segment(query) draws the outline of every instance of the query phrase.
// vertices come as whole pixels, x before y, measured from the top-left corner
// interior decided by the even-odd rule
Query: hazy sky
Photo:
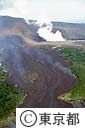
[[[7,15],[15,17],[22,17],[30,19],[50,20],[71,22],[78,22],[85,23],[85,0],[0,0],[0,15]]]

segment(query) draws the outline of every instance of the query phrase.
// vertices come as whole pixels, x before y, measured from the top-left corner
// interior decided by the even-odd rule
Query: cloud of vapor
[[[73,22],[85,22],[84,11],[85,13],[85,0],[0,0],[0,15],[7,15],[15,17],[21,17],[27,19],[34,19],[36,20],[40,16],[44,17],[45,16],[50,18],[52,20],[50,21],[56,20],[60,21]]]
[[[29,20],[25,19],[25,22],[28,24],[33,24],[38,25],[39,28],[37,32],[40,37],[47,41],[55,41],[53,42],[60,41],[65,41],[65,40],[62,35],[62,34],[59,30],[55,33],[52,32],[52,30],[53,26],[51,22],[48,18],[45,17],[43,18],[44,19],[40,18],[36,21],[32,21],[30,22]]]
[[[13,8],[13,0],[0,0],[0,10],[1,10],[9,8]]]
[[[25,18],[29,17],[29,9],[30,11],[29,4],[29,0],[0,0],[0,15],[6,15],[14,17],[18,17]]]
[[[44,25],[40,26],[40,27],[37,32],[39,35],[41,37],[47,41],[55,41],[53,42],[60,41],[65,41],[65,39],[63,37],[61,32],[59,31],[58,31],[55,33],[52,32],[52,23],[50,22],[51,23],[46,23],[46,26],[42,26]]]
[[[28,23],[30,22],[26,19],[30,19],[30,15],[34,14],[32,15],[37,18],[34,19],[37,19],[37,23],[35,24],[38,24],[40,28],[39,27],[37,34],[38,32],[39,36],[43,38],[47,41],[62,41],[66,40],[62,37],[62,34],[58,31],[55,33],[51,32],[52,30],[52,25],[50,21],[50,19],[48,15],[46,16],[44,12],[44,8],[41,8],[41,4],[40,4],[39,0],[37,0],[36,4],[35,1],[36,0],[21,0],[23,1],[19,0],[0,0],[0,16],[1,14],[3,15],[7,15],[15,17],[23,17],[25,19],[26,23],[30,24]],[[44,7],[45,4],[46,8],[48,8],[49,2],[50,1],[46,2],[48,1],[44,2],[46,1],[42,2]],[[39,11],[41,15],[42,13],[41,17],[40,15],[37,15],[35,14],[39,14]],[[51,4],[53,3],[51,0]],[[45,22],[45,26],[44,24]]]

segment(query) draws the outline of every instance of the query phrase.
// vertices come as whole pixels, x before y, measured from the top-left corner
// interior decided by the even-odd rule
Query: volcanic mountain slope
[[[78,24],[74,23],[70,23],[58,22],[52,22],[53,26],[53,30],[52,30],[54,33],[58,30],[62,33],[64,38],[68,40],[85,40],[85,24],[81,24],[77,23]]]
[[[42,38],[38,36],[37,31],[39,27],[35,24],[27,24],[24,19],[20,18],[16,18],[5,16],[0,16],[0,35],[17,35],[21,36],[26,40],[30,39],[28,40],[32,43],[35,43],[32,41],[39,42],[44,41],[44,39],[42,39]]]
[[[28,95],[22,106],[23,107],[69,107],[67,106],[71,107],[73,106],[61,100],[57,100],[57,96],[62,93],[67,91],[72,88],[75,84],[76,81],[71,72],[67,70],[64,66],[65,64],[63,60],[59,57],[57,53],[55,54],[54,52],[50,52],[46,50],[35,47],[37,46],[32,46],[24,42],[22,38],[21,37],[12,35],[13,36],[4,36],[0,37],[0,63],[2,63],[6,70],[9,72],[8,83],[13,83],[18,85],[21,89],[25,90],[25,91]],[[30,77],[34,74],[35,74],[34,77]],[[69,82],[70,80],[70,84]]]
[[[16,18],[5,16],[0,16],[0,35],[4,35],[2,34],[7,35],[18,35],[25,39],[26,41],[30,43],[39,42],[46,41],[38,35],[37,32],[39,28],[38,24],[36,24],[36,21],[31,20],[27,20],[29,21],[28,25],[23,18]],[[63,36],[66,40],[85,40],[85,24],[72,23],[56,22],[52,22],[52,27],[53,25],[52,32],[54,32],[54,34],[57,30],[61,32]],[[46,25],[44,24],[43,24],[44,26]]]
[[[38,29],[38,26],[34,24],[29,25],[25,23],[24,19],[13,18],[9,17],[0,17],[0,63],[2,63],[4,68],[7,70],[9,74],[7,82],[16,84],[27,93],[27,96],[24,102],[21,106],[22,107],[73,107],[72,105],[64,101],[57,99],[58,96],[63,93],[68,91],[68,90],[73,88],[76,83],[76,80],[73,74],[66,68],[67,64],[67,63],[62,60],[59,56],[57,52],[47,50],[43,48],[40,48],[36,45],[32,45],[35,43],[40,43],[36,41],[36,39],[40,39],[39,37],[36,33]],[[33,38],[37,35],[37,38]]]

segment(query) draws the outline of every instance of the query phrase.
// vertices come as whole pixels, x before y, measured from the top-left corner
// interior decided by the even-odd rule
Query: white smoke
[[[49,17],[52,21],[54,20],[55,22],[58,18],[58,21],[69,22],[81,22],[85,23],[85,19],[84,15],[85,9],[85,0],[0,0],[0,15],[6,15],[14,17],[18,17],[32,19],[36,19],[34,20],[38,19],[38,15],[39,16],[45,17],[43,16]]]
[[[44,17],[43,18],[39,18],[36,22],[34,21],[33,23],[33,21],[30,23],[28,19],[25,19],[25,22],[28,24],[32,24],[32,23],[38,25],[39,27],[38,32],[37,30],[38,35],[47,41],[55,41],[53,42],[60,41],[65,41],[65,40],[62,35],[62,34],[59,30],[55,33],[52,32],[53,25],[52,24],[48,18]]]
[[[37,21],[33,20],[31,20],[24,18],[25,22],[29,25],[32,24],[36,24]]]
[[[59,30],[55,33],[52,32],[52,28],[53,26],[51,22],[47,23],[42,23],[44,24],[38,23],[38,24],[40,27],[37,32],[39,35],[41,37],[47,41],[65,41],[65,40],[62,35],[62,34]]]
[[[29,24],[31,23],[27,20],[32,16],[36,17],[36,19],[39,21],[35,24],[38,24],[40,28],[39,28],[37,32],[39,35],[39,36],[43,38],[47,41],[65,41],[65,39],[63,37],[61,32],[59,31],[58,31],[55,33],[52,32],[52,23],[50,22],[48,17],[50,16],[46,15],[45,17],[45,13],[43,16],[42,12],[45,12],[44,11],[44,10],[42,11],[42,9],[41,10],[41,12],[39,9],[38,12],[39,12],[40,11],[41,13],[40,12],[39,16],[38,18],[38,13],[37,14],[36,16],[35,15],[36,9],[34,9],[36,4],[36,3],[33,2],[28,0],[14,0],[16,1],[12,0],[0,0],[0,15],[7,15],[15,17],[23,17],[28,25]],[[42,13],[42,17],[40,17],[40,16]]]

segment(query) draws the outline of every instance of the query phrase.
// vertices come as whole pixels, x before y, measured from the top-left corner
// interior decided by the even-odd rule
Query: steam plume
[[[51,22],[49,23],[43,23],[42,25],[40,24],[39,23],[40,27],[37,32],[39,35],[41,37],[47,41],[65,41],[65,40],[62,35],[62,34],[59,30],[55,33],[52,32],[52,27],[53,27]]]

